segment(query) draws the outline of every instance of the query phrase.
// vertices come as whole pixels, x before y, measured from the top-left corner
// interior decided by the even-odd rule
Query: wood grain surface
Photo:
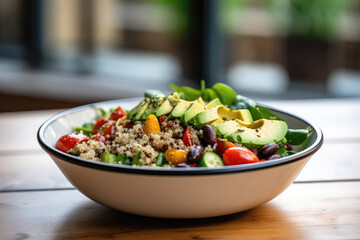
[[[343,142],[344,141],[359,141],[360,137],[360,125],[358,120],[360,119],[360,98],[351,98],[349,99],[320,99],[302,100],[280,101],[270,101],[265,103],[270,105],[308,119],[315,123],[320,127],[324,134],[325,139],[329,141]]]
[[[38,154],[20,155],[0,156],[0,191],[6,191],[38,189],[47,189],[68,188],[72,186],[61,172],[56,165],[48,155],[43,153],[36,153]]]
[[[17,154],[22,151],[22,152],[31,153],[35,151],[41,152],[37,139],[36,135],[39,128],[43,122],[52,116],[61,111],[62,110],[52,110],[48,111],[38,111],[24,112],[4,113],[0,113],[1,138],[0,139],[0,153],[7,154]]]
[[[360,182],[346,182],[344,183],[300,183],[291,185],[286,192],[265,205],[241,213],[214,218],[191,220],[173,220],[142,217],[119,212],[102,206],[88,199],[75,190],[0,193],[0,214],[1,218],[0,231],[0,239],[141,239],[259,239],[357,239],[360,235]]]

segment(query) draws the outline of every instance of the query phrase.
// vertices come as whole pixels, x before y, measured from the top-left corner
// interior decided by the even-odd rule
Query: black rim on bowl
[[[269,161],[257,163],[231,166],[229,166],[218,168],[201,168],[203,167],[195,168],[153,168],[110,164],[88,160],[69,154],[60,151],[46,142],[44,136],[45,131],[49,125],[59,118],[75,112],[87,109],[94,105],[106,105],[114,103],[114,105],[120,101],[126,101],[139,100],[134,98],[132,99],[114,100],[85,105],[66,110],[55,115],[43,123],[40,127],[37,133],[37,138],[40,145],[44,150],[50,154],[55,156],[60,159],[70,163],[82,166],[105,171],[139,174],[154,175],[169,175],[173,176],[180,175],[199,175],[226,174],[250,171],[262,170],[262,169],[275,167],[295,162],[311,155],[318,151],[323,142],[323,135],[319,127],[296,115],[287,113],[272,107],[265,106],[280,113],[292,116],[304,122],[311,127],[316,135],[315,141],[305,149],[293,155]]]

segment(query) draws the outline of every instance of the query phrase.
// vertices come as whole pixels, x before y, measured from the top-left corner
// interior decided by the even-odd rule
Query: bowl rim
[[[44,136],[45,131],[49,125],[58,119],[72,113],[78,112],[93,107],[91,106],[118,104],[122,102],[132,102],[143,98],[127,98],[125,99],[121,99],[105,101],[88,104],[65,110],[54,115],[44,122],[39,128],[37,134],[37,139],[40,145],[49,155],[53,155],[60,159],[69,163],[104,171],[116,172],[133,174],[152,175],[179,176],[198,176],[220,174],[228,174],[251,171],[255,171],[284,165],[299,161],[313,154],[319,150],[323,143],[323,134],[319,127],[305,119],[294,114],[263,104],[259,104],[277,112],[294,117],[304,122],[310,126],[317,135],[317,137],[312,145],[301,151],[292,155],[269,161],[249,164],[229,166],[218,168],[208,168],[204,167],[190,168],[153,168],[136,166],[118,165],[94,161],[85,159],[69,154],[63,152],[57,149],[46,142]]]

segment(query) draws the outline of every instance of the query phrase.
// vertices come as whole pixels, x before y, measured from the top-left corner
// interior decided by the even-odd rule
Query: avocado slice
[[[234,132],[239,128],[239,124],[234,120],[230,120],[225,122],[224,122],[220,124],[213,126],[213,128],[215,131],[217,137],[219,138],[223,138],[228,135],[229,135]]]
[[[212,108],[223,104],[221,102],[218,98],[216,98],[214,99],[208,103],[205,107],[205,110],[208,110]]]
[[[180,98],[176,92],[172,93],[174,94],[169,95],[166,99],[157,110],[155,113],[156,116],[158,117],[162,115],[166,115],[172,112],[172,111],[177,104]]]
[[[234,119],[238,119],[244,122],[250,123],[253,122],[253,119],[251,114],[249,110],[248,109],[244,109],[234,110],[224,107],[225,106],[220,106],[218,110],[218,112],[219,118],[225,121]]]
[[[213,126],[215,126],[225,122],[229,120],[235,119],[239,119],[245,122],[252,122],[253,120],[251,113],[248,109],[235,110],[229,109],[225,107],[226,108],[219,108],[218,111],[219,118],[215,120],[215,121],[210,124]]]
[[[130,119],[131,120],[139,111],[146,103],[148,101],[145,99],[143,100],[136,106],[130,110],[127,114],[127,119]]]
[[[150,103],[150,101],[147,97],[146,99],[146,103],[141,107],[137,113],[133,118],[132,120],[134,121],[138,121],[141,120],[142,116],[148,107]]]
[[[204,111],[204,105],[201,104],[196,101],[195,100],[192,104],[181,117],[181,121],[186,124],[187,124],[189,120],[195,116],[197,114],[203,111]]]
[[[191,119],[189,121],[191,124],[198,128],[200,128],[205,125],[215,123],[220,124],[226,121],[231,120],[238,119],[245,122],[253,122],[252,117],[250,111],[247,109],[233,110],[226,107],[222,105],[220,105],[205,111],[201,112],[196,115]]]
[[[199,113],[189,120],[189,123],[197,127],[201,128],[201,127],[214,121],[218,118],[218,114],[217,113],[218,107],[216,107],[209,110],[205,110],[205,111]]]
[[[193,102],[196,102],[203,106],[204,108],[206,104],[205,103],[202,98],[203,97],[200,97]]]
[[[285,136],[287,132],[288,128],[286,122],[278,120],[273,120],[261,119],[251,123],[247,123],[239,120],[235,120],[238,124],[238,128],[232,133],[224,136],[225,138],[232,142],[244,144],[265,145],[270,143],[274,143],[282,140]],[[217,131],[222,131],[223,134],[229,132],[223,128],[217,127]],[[227,126],[231,127],[228,123]]]
[[[169,120],[170,119],[180,118],[189,108],[193,102],[180,99],[179,101],[168,117],[167,119]]]
[[[141,120],[146,120],[149,115],[152,114],[156,113],[157,109],[158,110],[165,100],[164,97],[160,97],[151,99],[150,98],[150,102],[147,108],[144,112],[142,116],[141,115]]]

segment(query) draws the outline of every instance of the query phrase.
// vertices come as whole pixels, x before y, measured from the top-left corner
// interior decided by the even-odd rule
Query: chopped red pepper
[[[111,120],[105,124],[104,127],[103,132],[102,130],[102,135],[104,135],[106,139],[106,141],[114,137],[116,130],[116,128],[115,124],[114,126],[115,122]]]
[[[116,108],[111,114],[109,118],[110,120],[114,120],[116,121],[120,118],[124,117],[126,114],[126,113],[120,106]]]
[[[183,136],[183,141],[186,146],[193,146],[194,144],[193,139],[191,137],[191,133],[189,129],[186,129],[186,130]]]
[[[165,120],[166,122],[167,116],[165,115],[161,115],[159,118],[159,122],[160,126]]]
[[[105,117],[101,117],[103,118],[99,118],[95,124],[92,130],[92,134],[96,134],[97,132],[107,121]]]

